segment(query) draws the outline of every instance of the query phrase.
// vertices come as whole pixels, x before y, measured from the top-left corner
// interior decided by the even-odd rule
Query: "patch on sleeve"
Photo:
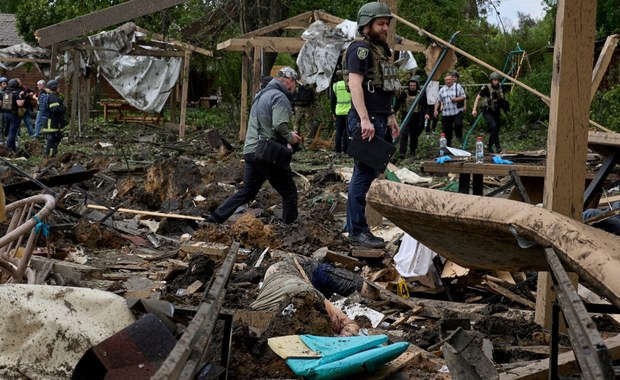
[[[357,57],[361,60],[363,60],[367,58],[369,53],[369,49],[364,47],[358,47],[357,52]]]

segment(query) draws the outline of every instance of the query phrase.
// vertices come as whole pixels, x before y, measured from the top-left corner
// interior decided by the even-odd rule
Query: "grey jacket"
[[[260,139],[264,139],[275,138],[283,142],[292,143],[292,133],[288,130],[288,126],[292,113],[292,107],[291,103],[293,96],[282,82],[274,78],[264,89],[257,94],[251,108],[243,153],[244,154],[254,153],[259,139],[259,127],[260,129]]]

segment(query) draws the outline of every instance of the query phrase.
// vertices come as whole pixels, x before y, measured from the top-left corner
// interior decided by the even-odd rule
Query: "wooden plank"
[[[360,264],[358,259],[348,256],[336,253],[332,251],[327,251],[325,259],[329,262],[342,264],[346,269],[353,270]]]
[[[255,94],[260,90],[260,86],[262,62],[262,57],[263,49],[259,47],[254,47],[253,68],[253,72],[251,84],[252,93]]]
[[[201,217],[197,217],[193,216],[177,214],[155,212],[139,210],[123,208],[119,208],[116,212],[121,212],[142,215],[151,216],[166,217],[180,219],[188,219],[193,220],[204,221],[205,219]],[[110,209],[104,206],[94,205],[87,205],[88,208],[92,209],[110,211]]]
[[[258,36],[266,34],[280,29],[284,29],[288,28],[292,24],[299,25],[299,21],[304,21],[307,28],[313,20],[313,11],[309,11],[293,17],[279,22],[274,23],[265,27],[257,29],[248,33],[239,36],[239,38],[246,38]]]
[[[186,121],[187,109],[188,96],[189,86],[189,80],[190,60],[191,54],[186,50],[184,58],[184,63],[182,77],[181,103],[180,111],[179,130],[179,139],[184,138],[185,134]]]
[[[613,56],[614,51],[617,45],[620,36],[617,34],[608,36],[599,56],[596,64],[592,73],[592,83],[590,99],[591,101],[593,99],[597,91],[601,81],[604,75],[605,74]]]
[[[435,173],[454,173],[459,174],[463,173],[474,174],[481,174],[485,176],[508,176],[510,170],[514,170],[520,177],[545,177],[546,173],[546,167],[538,165],[502,164],[477,164],[473,162],[448,162],[441,164],[431,161],[421,163],[421,172],[430,174]],[[595,177],[595,173],[588,173],[586,178],[590,179]],[[581,169],[585,173],[585,160]],[[583,184],[581,190],[583,194]],[[585,180],[581,183],[585,184]]]
[[[92,32],[125,22],[136,18],[163,10],[186,2],[188,0],[129,0],[129,1],[119,4],[110,7],[49,26],[35,31],[35,36],[42,47],[47,47],[60,42],[87,35]]]
[[[535,303],[520,296],[508,290],[501,286],[489,281],[484,284],[487,286],[493,291],[513,301],[521,304],[525,306],[530,308],[535,309],[536,305]]]
[[[79,89],[80,65],[73,65],[74,69],[73,74],[71,78],[71,88],[70,105],[71,113],[69,134],[71,138],[75,138],[77,136],[78,114],[78,107],[80,94]],[[73,62],[79,62],[79,51],[75,50],[72,50],[72,56]]]
[[[0,57],[0,62],[12,62],[35,63],[39,63],[50,64],[51,62],[51,58],[49,59],[44,59],[24,58],[3,57]]]
[[[247,131],[248,115],[249,110],[248,109],[249,73],[250,65],[249,58],[248,54],[244,52],[242,58],[241,88],[241,105],[240,103],[241,110],[240,121],[239,136],[239,141],[245,141]]]
[[[589,116],[596,14],[596,1],[559,1],[556,16],[556,28],[549,125],[547,143],[547,159],[543,203],[546,209],[578,220],[582,218],[585,175],[588,139],[588,124]],[[548,272],[541,272],[539,276],[535,317],[536,322],[546,328],[551,328],[551,309],[553,297]],[[571,281],[578,282],[574,275]]]
[[[500,380],[547,380],[549,376],[549,358],[537,361],[512,369],[508,372],[500,373]],[[558,367],[560,375],[564,375],[573,374],[579,370],[573,352],[571,351],[558,355]],[[620,359],[620,335],[606,340],[604,342],[609,352],[612,361]]]
[[[213,52],[209,50],[191,45],[191,44],[186,43],[173,39],[161,35],[142,28],[137,26],[136,25],[136,30],[145,34],[149,38],[158,39],[156,40],[162,41],[168,44],[174,45],[183,49],[198,53],[206,56],[213,57]]]

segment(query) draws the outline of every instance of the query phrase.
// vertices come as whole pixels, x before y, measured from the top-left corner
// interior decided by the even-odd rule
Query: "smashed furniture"
[[[55,199],[50,195],[43,194],[33,196],[13,202],[6,206],[6,211],[7,215],[12,215],[5,235],[0,238],[0,269],[10,276],[9,282],[19,283],[25,280],[29,283],[35,283],[35,276],[33,271],[28,267],[31,255],[37,239],[41,233],[47,235],[49,227],[45,223],[47,217],[55,207]],[[39,206],[41,208],[37,213],[36,210]]]
[[[569,328],[569,338],[584,375],[588,378],[608,378],[611,370],[611,354],[594,327],[591,319],[575,291],[571,286],[563,266],[576,273],[615,306],[620,307],[620,280],[616,277],[620,266],[620,237],[586,225],[581,222],[542,208],[510,200],[451,193],[409,186],[387,181],[376,181],[371,187],[367,196],[368,203],[397,225],[435,251],[460,265],[471,268],[490,269],[551,271],[555,285],[562,291],[558,295],[559,303],[554,312],[558,314],[561,307]],[[557,339],[551,345],[551,367],[557,367]],[[555,335],[559,324],[557,314],[553,326]]]

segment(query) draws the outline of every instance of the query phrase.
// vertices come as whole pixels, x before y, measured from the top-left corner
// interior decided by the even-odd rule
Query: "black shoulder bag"
[[[259,122],[257,131],[259,139],[254,153],[254,157],[257,162],[261,162],[268,163],[282,167],[288,166],[293,155],[293,151],[287,147],[287,145],[274,138],[265,138],[262,134],[262,129]],[[258,102],[264,91],[263,89],[256,97],[253,103],[253,105]]]

